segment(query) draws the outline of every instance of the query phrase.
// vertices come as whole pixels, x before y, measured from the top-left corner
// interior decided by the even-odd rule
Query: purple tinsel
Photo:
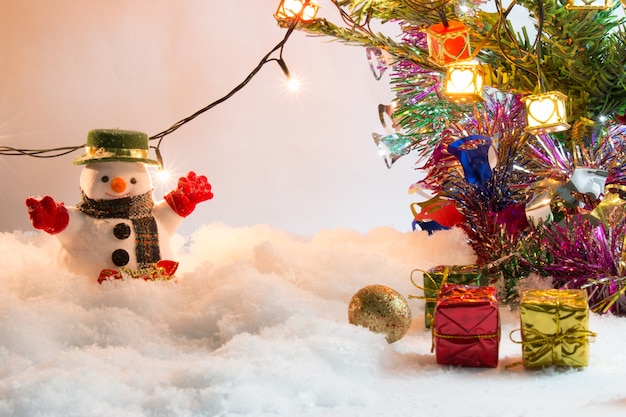
[[[555,287],[560,288],[585,288],[589,295],[589,303],[592,310],[599,312],[605,312],[610,311],[617,314],[622,314],[626,312],[626,297],[619,292],[625,286],[622,259],[626,234],[626,220],[611,228],[582,215],[568,217],[559,224],[553,224],[546,227],[543,233],[542,243],[546,253],[550,256],[549,262],[543,269],[552,276]],[[611,301],[616,301],[610,308],[605,308]]]

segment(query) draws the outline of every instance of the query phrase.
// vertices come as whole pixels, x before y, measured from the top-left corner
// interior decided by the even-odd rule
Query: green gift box
[[[525,367],[541,367],[547,365],[578,367],[584,367],[588,365],[589,349],[589,337],[595,337],[595,333],[588,330],[589,311],[586,291],[581,289],[551,289],[547,290],[526,290],[521,292],[519,306],[521,326],[521,341],[523,354],[522,363]]]
[[[410,298],[420,298],[425,300],[425,324],[426,328],[431,328],[432,321],[436,302],[439,291],[444,284],[456,284],[463,285],[484,286],[489,285],[489,276],[485,269],[476,265],[440,265],[425,271],[416,269],[412,272],[423,272],[424,279],[424,283],[423,287],[416,284],[411,276],[411,280],[416,287],[423,290],[425,296],[413,296]]]

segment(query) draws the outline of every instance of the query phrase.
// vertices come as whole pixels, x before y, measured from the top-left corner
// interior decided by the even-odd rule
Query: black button
[[[112,253],[112,257],[111,258],[114,264],[119,267],[127,265],[130,259],[127,251],[123,249],[117,249]]]
[[[121,239],[119,240],[127,239],[130,235],[131,231],[130,226],[124,223],[119,223],[114,227],[113,232],[116,238]]]

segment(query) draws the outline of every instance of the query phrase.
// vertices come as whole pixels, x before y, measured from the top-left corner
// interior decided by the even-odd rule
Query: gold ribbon
[[[137,159],[145,159],[149,156],[148,150],[144,149],[113,148],[98,147],[90,146],[85,146],[85,150],[86,154],[89,158],[99,158],[122,157],[129,157]]]
[[[436,333],[433,329],[433,336],[435,337],[447,339],[471,339],[478,338],[476,339],[487,338],[493,338],[498,336],[498,333],[487,334],[471,335],[447,335]]]
[[[434,351],[435,345],[435,338],[450,339],[490,339],[499,337],[499,333],[488,334],[468,335],[450,335],[440,334],[436,332],[433,325],[431,333],[432,334],[431,353],[435,352]]]
[[[410,275],[410,279],[413,285],[420,290],[424,291],[424,294],[433,290],[436,294],[447,282],[450,270],[449,265],[444,267],[442,282],[439,286],[437,283],[427,270],[416,269],[412,270]],[[428,289],[424,286],[418,285],[413,278],[413,274],[416,272],[422,272],[424,277],[428,277],[433,284],[433,289]],[[426,297],[426,295],[422,296],[410,295],[409,293],[408,298],[422,299],[428,302],[436,302],[438,297]]]
[[[513,339],[513,333],[519,331],[521,334],[521,329],[512,330],[509,335],[510,340],[514,343],[524,345],[538,345],[542,347],[547,346],[551,349],[552,355],[552,361],[555,362],[555,347],[563,343],[584,343],[588,341],[588,338],[597,336],[597,333],[587,330],[575,329],[571,328],[564,332],[559,331],[555,334],[545,334],[533,329],[529,331],[535,338],[520,341]],[[536,359],[544,354],[545,349],[540,349],[528,357],[528,362],[534,362]],[[514,367],[523,364],[523,362],[516,362],[505,367],[507,368]]]

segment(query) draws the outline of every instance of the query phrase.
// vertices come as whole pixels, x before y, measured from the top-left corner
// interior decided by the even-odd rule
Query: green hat
[[[148,158],[149,148],[147,134],[136,131],[132,131],[112,129],[96,129],[88,132],[87,141],[85,148],[86,154],[73,160],[73,164],[80,165],[89,163],[114,161],[137,162],[152,165],[160,165],[157,161]]]

